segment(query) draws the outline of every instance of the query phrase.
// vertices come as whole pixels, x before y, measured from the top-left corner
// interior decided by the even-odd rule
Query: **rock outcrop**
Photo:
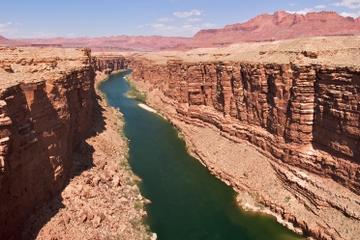
[[[50,199],[61,190],[69,179],[69,172],[72,163],[71,156],[74,150],[83,140],[91,124],[93,105],[95,100],[94,89],[94,70],[91,65],[91,58],[88,50],[61,49],[11,48],[0,48],[0,76],[1,80],[0,103],[0,207],[0,239],[7,239],[11,236],[17,238],[18,231],[28,216],[39,206]]]
[[[132,75],[139,87],[145,89],[150,97],[149,103],[160,110],[173,122],[183,122],[178,124],[182,129],[182,123],[201,127],[212,126],[220,130],[221,135],[236,142],[246,141],[254,146],[268,158],[272,159],[277,178],[281,180],[286,189],[291,189],[296,199],[306,205],[307,209],[302,210],[311,214],[304,214],[276,202],[273,196],[257,199],[275,212],[280,213],[284,219],[303,229],[305,234],[320,239],[351,239],[359,233],[352,227],[360,224],[360,104],[360,47],[360,38],[318,38],[307,40],[294,40],[270,44],[246,44],[223,49],[196,50],[183,53],[176,52],[139,54],[131,54],[126,56],[133,71]],[[241,178],[229,177],[232,170],[220,165],[215,162],[211,169],[217,175],[230,182],[241,182]],[[333,193],[322,193],[327,186],[337,186]],[[351,231],[342,225],[351,218]],[[331,180],[313,180],[318,177]],[[287,168],[290,172],[278,169]],[[240,185],[232,184],[236,188]],[[353,204],[348,203],[349,198]]]

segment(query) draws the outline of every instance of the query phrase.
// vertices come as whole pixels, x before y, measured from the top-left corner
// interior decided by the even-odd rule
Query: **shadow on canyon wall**
[[[93,111],[93,117],[91,123],[91,127],[86,135],[80,142],[76,144],[75,148],[71,154],[71,158],[64,162],[64,172],[69,169],[67,173],[63,177],[63,182],[54,183],[54,177],[55,175],[54,170],[51,166],[43,172],[49,172],[48,179],[46,181],[52,184],[59,184],[47,198],[47,204],[45,199],[45,205],[38,206],[26,222],[22,229],[18,234],[22,236],[16,236],[12,239],[20,239],[29,240],[36,239],[37,235],[44,225],[64,207],[62,203],[63,199],[61,195],[63,191],[73,178],[82,174],[82,172],[92,168],[94,166],[93,161],[93,155],[94,151],[93,147],[86,142],[86,139],[95,136],[105,130],[105,123],[103,119],[103,113],[104,109],[100,106],[98,102],[94,100]],[[48,160],[41,164],[49,164],[49,160]],[[101,97],[96,96],[98,101]]]
[[[11,129],[13,141],[11,143],[7,167],[1,179],[0,192],[0,222],[5,232],[0,231],[1,239],[35,239],[42,227],[63,207],[61,193],[74,177],[78,176],[84,171],[93,168],[93,155],[94,149],[85,140],[105,130],[105,123],[103,119],[103,109],[97,101],[93,101],[93,116],[91,120],[90,127],[85,136],[78,127],[82,117],[84,120],[84,113],[79,113],[80,101],[78,106],[69,105],[70,117],[70,124],[64,124],[64,119],[59,118],[58,111],[53,105],[54,104],[46,93],[45,85],[22,86],[22,91],[17,89],[9,95],[19,95],[12,98],[8,104],[15,106],[10,108],[9,115],[15,126]],[[31,106],[26,106],[26,92],[33,92],[33,102]],[[80,92],[75,92],[66,96],[67,101],[71,103],[71,99],[78,96]],[[13,199],[12,203],[3,201]],[[28,209],[24,211],[18,209]]]

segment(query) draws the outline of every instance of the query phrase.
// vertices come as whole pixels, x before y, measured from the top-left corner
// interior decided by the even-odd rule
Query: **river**
[[[245,212],[238,207],[235,202],[235,191],[214,176],[197,160],[187,153],[184,141],[178,137],[178,132],[170,123],[155,113],[146,110],[138,106],[139,102],[133,99],[127,98],[125,93],[129,90],[129,84],[124,80],[125,73],[121,73],[112,76],[100,85],[100,89],[105,95],[110,105],[120,110],[124,115],[125,125],[124,132],[129,141],[129,161],[133,170],[142,180],[140,186],[143,196],[152,201],[146,208],[148,215],[146,221],[152,231],[156,233],[159,240],[295,240],[302,239],[278,223],[271,217]]]

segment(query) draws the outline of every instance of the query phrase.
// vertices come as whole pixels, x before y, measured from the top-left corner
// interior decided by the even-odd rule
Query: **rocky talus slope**
[[[341,38],[343,37],[293,40],[271,43],[242,44],[220,49],[201,49],[185,52],[142,53],[124,54],[127,63],[133,70],[132,76],[139,88],[147,92],[149,104],[158,109],[182,131],[191,151],[215,174],[239,191],[239,201],[245,207],[254,208],[276,215],[279,220],[291,224],[293,228],[301,229],[305,235],[318,239],[356,239],[360,234],[360,63],[360,37]],[[260,203],[263,207],[256,207]]]
[[[0,239],[114,239],[149,238],[148,234],[142,220],[145,213],[142,209],[145,200],[141,196],[136,185],[136,179],[127,165],[127,143],[120,135],[122,120],[96,93],[94,89],[95,70],[103,70],[100,66],[95,66],[88,50],[37,48],[0,48],[0,135]]]

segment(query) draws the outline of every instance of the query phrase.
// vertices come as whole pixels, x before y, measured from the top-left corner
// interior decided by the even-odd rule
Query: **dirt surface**
[[[86,138],[86,145],[82,145],[73,156],[74,165],[72,171],[73,177],[60,195],[47,204],[29,219],[27,226],[23,233],[23,239],[71,239],[75,240],[94,239],[114,239],[118,240],[137,239],[151,239],[152,235],[147,228],[143,220],[147,213],[143,209],[146,200],[141,195],[137,184],[139,180],[132,172],[127,160],[128,147],[127,141],[122,135],[123,120],[121,114],[116,110],[108,106],[97,90],[99,95],[98,100],[99,105],[93,121],[92,137]],[[107,76],[98,72],[97,82]]]

